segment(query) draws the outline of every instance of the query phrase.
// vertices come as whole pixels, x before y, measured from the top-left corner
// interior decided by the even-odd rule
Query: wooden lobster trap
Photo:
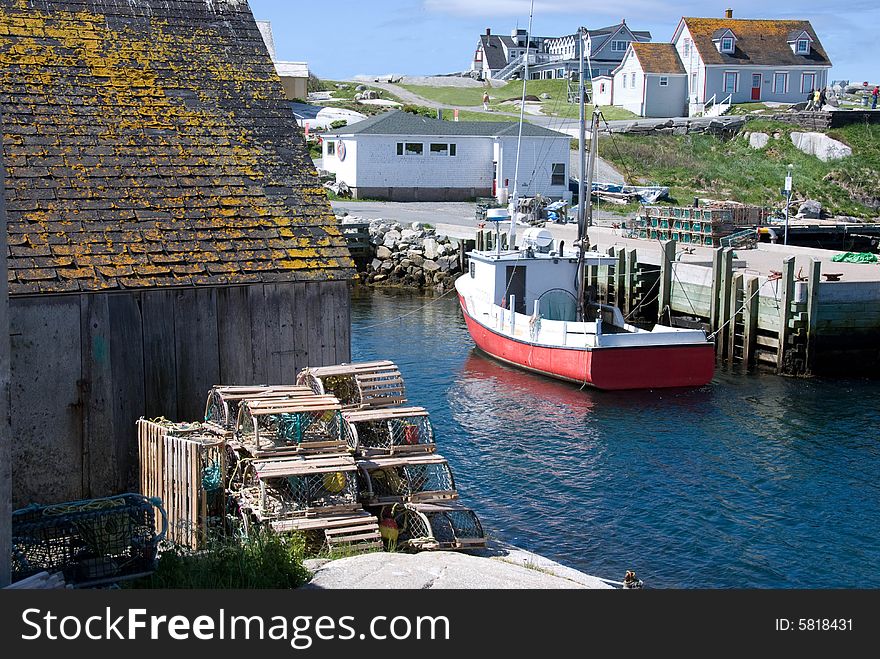
[[[205,412],[205,424],[222,433],[232,433],[235,429],[240,405],[244,401],[274,399],[289,399],[313,396],[313,392],[308,387],[300,386],[224,386],[216,385],[208,393]]]
[[[350,450],[348,434],[341,417],[341,405],[334,396],[311,396],[286,400],[245,400],[240,403],[235,435],[236,443],[253,457],[266,457],[274,455],[302,453],[331,453],[346,452]]]
[[[247,536],[254,525],[264,525],[279,533],[295,531],[311,532],[323,531],[325,543],[331,548],[343,545],[360,549],[375,547],[380,545],[376,518],[363,510],[357,499],[356,465],[352,457],[347,455],[312,455],[308,456],[292,456],[270,459],[244,460],[240,466],[241,480],[233,478],[234,497],[238,502],[238,515],[242,533]]]
[[[394,504],[380,507],[375,511],[380,520],[380,532],[390,549],[413,550],[444,550],[477,548],[486,546],[486,537],[478,516],[470,509],[455,501],[439,501],[433,502]]]
[[[359,455],[366,456],[432,452],[436,449],[434,431],[428,411],[420,407],[407,408],[367,409],[343,411],[342,416],[345,423],[352,446]]]
[[[358,460],[360,496],[362,503],[372,506],[384,504],[431,501],[457,498],[453,474],[445,458],[436,454],[415,455],[367,458]]]
[[[143,495],[161,500],[167,515],[167,540],[196,550],[203,547],[211,530],[222,530],[225,522],[226,502],[227,445],[225,439],[209,432],[199,424],[179,424],[163,420],[147,420],[143,418],[137,421],[139,454],[140,490]]]
[[[297,384],[307,386],[318,395],[330,394],[335,395],[346,409],[368,408],[373,409],[400,406],[406,402],[404,383],[401,373],[392,361],[376,361],[305,369],[297,376]]]

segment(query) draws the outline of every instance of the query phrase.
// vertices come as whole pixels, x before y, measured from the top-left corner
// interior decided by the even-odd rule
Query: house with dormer
[[[827,87],[832,64],[809,20],[791,20],[735,19],[729,8],[722,19],[685,17],[680,20],[672,39],[687,76],[687,91],[691,112],[698,111],[713,99],[720,103],[729,97],[731,103],[768,102],[798,103],[805,100],[810,90]]]

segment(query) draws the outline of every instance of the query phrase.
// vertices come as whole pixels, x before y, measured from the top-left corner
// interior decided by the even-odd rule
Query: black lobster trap
[[[345,452],[349,450],[348,435],[343,425],[340,402],[333,396],[311,396],[287,400],[244,400],[239,407],[235,436],[236,442],[256,458],[276,454],[306,452]]]
[[[481,523],[475,512],[456,501],[438,501],[417,503],[399,503],[377,507],[374,511],[380,521],[380,532],[390,550],[444,550],[477,548],[486,546],[486,537]]]
[[[306,386],[319,395],[330,394],[338,398],[345,409],[380,408],[399,406],[406,402],[404,382],[398,367],[392,361],[374,361],[304,369],[297,377],[297,384]]]
[[[357,453],[362,456],[433,452],[435,448],[435,438],[433,426],[427,411],[419,406],[406,408],[391,408],[376,410],[367,409],[343,411],[342,415],[349,435],[350,443]]]
[[[15,511],[12,516],[12,580],[17,581],[41,572],[62,572],[66,582],[79,587],[97,586],[148,575],[156,569],[158,546],[165,536],[165,513],[158,500],[135,494],[43,506],[35,505]]]
[[[436,454],[367,458],[358,460],[360,495],[361,501],[366,505],[372,506],[389,503],[400,503],[457,498],[453,474],[445,458]]]

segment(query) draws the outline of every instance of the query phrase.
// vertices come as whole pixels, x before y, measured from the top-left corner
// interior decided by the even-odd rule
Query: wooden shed
[[[139,416],[197,419],[203,414],[206,392],[214,384],[292,384],[299,369],[309,366],[350,360],[348,283],[354,267],[248,4],[239,0],[0,0],[0,88],[8,229],[9,320],[11,337],[13,505],[54,502],[111,494],[133,486],[137,460],[134,425]]]

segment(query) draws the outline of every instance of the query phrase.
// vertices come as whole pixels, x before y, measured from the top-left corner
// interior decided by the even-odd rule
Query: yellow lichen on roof
[[[650,43],[632,42],[632,46],[642,68],[647,73],[686,73],[674,45],[670,43]]]
[[[349,277],[353,266],[323,190],[311,174],[313,167],[284,100],[278,79],[249,11],[217,20],[188,21],[162,9],[173,2],[152,3],[152,16],[114,22],[105,13],[135,11],[123,0],[95,0],[96,11],[40,11],[26,3],[0,0],[0,90],[15,90],[2,96],[9,205],[10,285],[12,294],[55,290],[59,292],[136,286],[140,275],[144,285],[182,285],[211,282],[210,273],[239,271],[222,264],[235,263],[238,253],[250,254],[248,270],[259,275],[323,278]],[[63,257],[67,259],[45,269],[25,268],[31,258]],[[190,263],[215,263],[204,277],[194,278]],[[269,258],[269,249],[284,249],[285,259]],[[223,282],[235,283],[235,276],[224,275]]]

